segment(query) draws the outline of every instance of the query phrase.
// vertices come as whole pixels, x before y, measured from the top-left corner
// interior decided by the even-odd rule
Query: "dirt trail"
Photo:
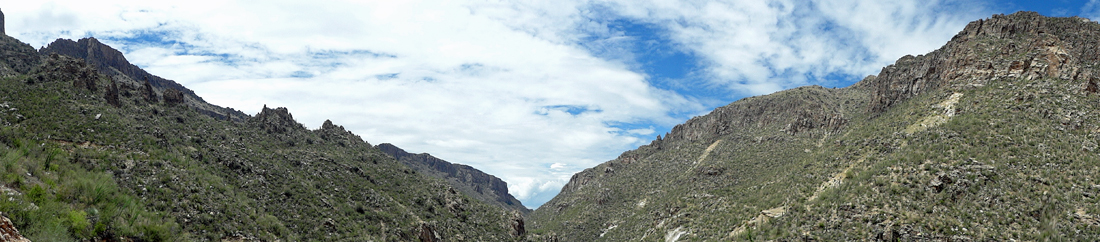
[[[700,163],[706,159],[711,151],[716,148],[716,146],[723,140],[716,140],[716,141],[707,147],[703,153],[698,159],[695,163],[696,164]]]
[[[847,175],[851,169],[858,165],[863,163],[867,157],[871,156],[869,154],[862,157],[855,162],[851,164],[841,172],[837,173],[829,180],[821,184],[818,188],[806,201],[813,201],[817,199],[821,193],[822,193],[827,189],[836,187],[842,184]]]

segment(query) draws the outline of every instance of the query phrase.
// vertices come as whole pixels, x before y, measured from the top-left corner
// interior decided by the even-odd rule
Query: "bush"
[[[87,218],[87,213],[84,211],[74,210],[68,212],[67,221],[69,227],[69,231],[74,235],[79,238],[90,238],[93,231],[90,229],[91,225]]]

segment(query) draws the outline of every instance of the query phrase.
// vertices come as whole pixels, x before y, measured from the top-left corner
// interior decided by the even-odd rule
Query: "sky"
[[[843,88],[879,71],[902,56],[925,54],[943,45],[970,21],[1026,10],[1049,16],[1079,16],[1100,20],[1100,1],[874,0],[535,0],[225,1],[136,1],[4,1],[0,5],[6,19],[6,33],[39,48],[59,38],[94,37],[123,52],[129,61],[153,74],[182,83],[211,103],[255,114],[264,106],[288,107],[296,120],[315,130],[328,118],[374,144],[391,143],[413,153],[428,153],[451,162],[469,165],[507,181],[511,194],[533,209],[555,196],[574,173],[615,158],[668,132],[675,125],[742,98],[808,85]]]

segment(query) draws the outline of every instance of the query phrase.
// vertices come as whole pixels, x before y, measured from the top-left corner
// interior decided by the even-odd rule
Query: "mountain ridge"
[[[563,241],[684,240],[957,240],[1041,240],[1058,239],[1095,240],[1100,228],[1096,192],[1100,186],[1085,177],[1098,169],[1100,161],[1094,153],[1098,106],[1096,73],[1100,68],[1100,24],[1081,18],[1049,18],[1033,12],[1020,12],[1009,15],[997,15],[970,23],[942,47],[927,54],[905,57],[846,88],[802,87],[739,100],[681,124],[649,144],[623,153],[617,158],[575,174],[557,196],[534,211],[529,221],[532,237]]]
[[[91,57],[75,57],[50,51],[36,52],[32,46],[5,35],[0,35],[0,178],[0,217],[10,218],[11,224],[0,223],[7,239],[22,236],[35,241],[285,241],[314,240],[369,241],[440,241],[446,239],[492,241],[520,240],[525,236],[523,215],[478,201],[458,192],[445,181],[419,173],[370,145],[360,137],[327,120],[318,129],[308,129],[296,121],[286,108],[264,108],[254,116],[234,115],[230,121],[192,105],[201,101],[174,87],[156,91],[150,81],[138,82],[120,72],[114,65],[128,64],[122,56],[101,62],[102,52],[121,54],[104,45],[94,48]]]
[[[219,119],[231,118],[235,121],[245,121],[249,115],[235,109],[222,107],[209,103],[188,88],[174,81],[151,74],[127,61],[121,52],[102,43],[93,36],[75,41],[67,39],[58,39],[37,51],[41,54],[60,54],[82,59],[97,68],[99,72],[111,76],[121,82],[136,86],[149,83],[156,92],[163,94],[173,89],[181,92],[187,98],[181,98],[187,106],[192,107],[209,116]]]
[[[493,175],[485,173],[467,165],[451,163],[426,153],[412,154],[390,143],[381,143],[375,147],[421,173],[427,173],[445,180],[465,194],[485,202],[505,208],[519,211],[526,215],[532,211],[523,206],[521,202],[508,193],[507,183]]]

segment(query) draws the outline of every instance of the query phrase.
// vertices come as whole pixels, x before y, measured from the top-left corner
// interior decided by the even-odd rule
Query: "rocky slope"
[[[125,71],[117,67],[126,59],[101,57],[112,49],[87,41],[90,55],[77,58],[54,53],[41,55],[28,45],[5,35],[0,36],[0,163],[0,210],[23,235],[34,241],[444,241],[509,241],[524,238],[524,218],[519,214],[469,198],[444,181],[413,170],[339,126],[326,121],[319,129],[309,130],[297,122],[286,108],[265,108],[253,117],[240,116],[241,122],[230,122],[195,110],[185,89],[156,89],[151,82],[131,82],[130,74],[144,71]]]
[[[956,241],[985,240],[1097,240],[1100,229],[1100,186],[1094,177],[1100,170],[1100,157],[1095,152],[1100,134],[1100,76],[1100,24],[1081,18],[1048,18],[1029,11],[1008,15],[998,15],[971,23],[940,49],[922,56],[906,56],[850,87],[838,89],[806,87],[743,99],[675,127],[669,134],[620,157],[574,175],[558,196],[533,212],[528,224],[534,238],[568,241],[685,240],[913,240]]]
[[[466,165],[451,163],[425,153],[415,154],[409,153],[400,148],[388,143],[382,143],[375,147],[399,161],[419,172],[445,180],[453,187],[462,193],[486,203],[495,205],[506,209],[519,211],[524,214],[529,213],[531,210],[522,205],[518,200],[508,193],[507,183],[496,177]]]
[[[222,107],[208,103],[189,89],[176,82],[151,74],[128,62],[121,52],[90,37],[74,41],[66,39],[59,39],[38,50],[41,55],[56,54],[64,55],[82,59],[93,66],[100,72],[110,77],[117,82],[132,86],[141,86],[149,83],[153,90],[166,98],[174,97],[177,102],[184,103],[202,113],[217,119],[231,118],[235,121],[243,121],[247,119],[248,115],[237,110]],[[174,96],[168,94],[183,94]]]

